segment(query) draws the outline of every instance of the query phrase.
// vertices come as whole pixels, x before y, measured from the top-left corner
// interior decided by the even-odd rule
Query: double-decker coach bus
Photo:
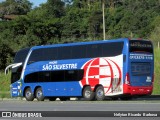
[[[109,97],[115,99],[119,98],[124,99],[129,99],[134,96],[150,95],[153,89],[154,69],[154,61],[153,46],[151,41],[145,40],[130,40],[127,38],[121,38],[122,39],[86,42],[59,44],[40,46],[36,46],[29,48],[23,49],[17,52],[14,60],[14,64],[7,67],[6,70],[10,67],[12,68],[11,83],[11,93],[12,97],[25,97],[27,101],[32,101],[35,97],[38,101],[42,101],[46,98],[49,98],[51,100],[55,100],[57,97],[61,100],[67,100],[71,97],[77,97],[82,98],[86,100],[104,100],[105,97]]]

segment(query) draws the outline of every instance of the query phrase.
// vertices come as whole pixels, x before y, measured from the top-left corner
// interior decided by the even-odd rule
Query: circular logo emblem
[[[83,78],[80,82],[81,87],[83,87],[85,85],[90,85],[93,90],[97,84],[99,84],[103,85],[105,92],[105,93],[109,93],[114,91],[120,85],[121,81],[121,70],[119,66],[112,60],[105,58],[94,58],[96,59],[92,59],[86,63],[82,66],[82,69],[84,69],[84,74]]]

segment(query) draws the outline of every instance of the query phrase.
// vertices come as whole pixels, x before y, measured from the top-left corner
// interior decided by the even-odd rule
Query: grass
[[[155,57],[155,74],[154,85],[153,94],[155,95],[159,95],[160,93],[160,49],[156,48],[154,51]],[[4,72],[0,72],[0,98],[9,98],[10,96],[10,91],[9,93],[10,89],[10,75],[11,75],[10,73],[7,75],[4,74]]]
[[[155,59],[154,63],[155,61],[154,66],[155,68],[154,71],[155,69],[154,73],[155,77],[154,78],[154,85],[153,94],[160,94],[160,47],[159,49],[157,47],[154,51]]]
[[[10,76],[11,74],[10,73],[7,75],[4,74],[4,72],[0,72],[0,98],[9,98],[10,96],[10,91],[9,93],[10,89]]]

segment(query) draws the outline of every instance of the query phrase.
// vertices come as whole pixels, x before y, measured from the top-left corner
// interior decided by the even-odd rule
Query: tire
[[[36,89],[36,95],[35,95],[38,101],[44,101],[44,98],[42,88],[40,88],[40,87]]]
[[[85,101],[89,101],[94,100],[94,92],[92,91],[90,86],[86,86],[83,90],[83,97]]]
[[[103,101],[105,97],[104,90],[105,89],[101,86],[100,86],[96,88],[95,95],[95,99],[99,101]]]
[[[71,99],[68,97],[60,97],[59,99],[62,101],[67,101]]]
[[[27,101],[33,101],[34,100],[34,96],[30,88],[27,88],[25,91],[25,97]]]

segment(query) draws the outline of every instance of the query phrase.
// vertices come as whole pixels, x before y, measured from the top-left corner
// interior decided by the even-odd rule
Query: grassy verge
[[[155,48],[157,49],[154,50],[155,56],[155,76],[154,85],[153,94],[158,95],[160,94],[160,49]],[[0,98],[10,98],[10,91],[9,93],[10,89],[10,75],[12,74],[5,75],[4,72],[0,72]]]
[[[154,65],[155,69],[154,74],[155,72],[154,85],[153,94],[160,94],[160,49],[156,48],[154,51],[155,56],[155,60],[154,63],[155,61]]]
[[[4,74],[4,72],[0,72],[0,98],[10,98],[10,91],[9,93],[10,89],[10,76],[11,74],[10,73],[7,75]]]

